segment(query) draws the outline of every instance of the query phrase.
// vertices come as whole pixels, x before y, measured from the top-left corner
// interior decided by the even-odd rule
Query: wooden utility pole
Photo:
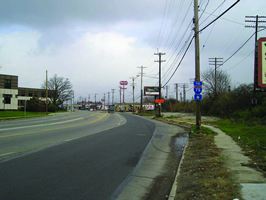
[[[108,92],[108,109],[110,105],[110,92]]]
[[[119,110],[121,113],[121,86],[119,86],[120,92],[120,103]]]
[[[104,100],[103,104],[104,102],[104,107],[103,107],[105,111],[105,92],[104,94]]]
[[[198,0],[194,0],[194,19],[195,43],[195,79],[198,83],[200,80],[200,57],[199,40],[199,28],[198,11]],[[199,130],[201,129],[201,116],[200,105],[200,101],[198,100],[196,100],[196,129]]]
[[[133,109],[132,110],[134,114],[134,109],[135,105],[134,100],[134,93],[135,85],[134,80],[137,78],[134,77],[129,78],[132,79],[133,83],[132,85],[133,95]]]
[[[112,105],[114,105],[114,93],[115,89],[111,89],[112,91]]]
[[[220,66],[224,63],[223,62],[222,59],[224,58],[220,58],[214,57],[216,58],[209,58],[209,65],[214,65],[215,67],[215,79],[214,90],[215,88],[214,95],[215,95],[214,97],[216,100],[217,96],[217,65]]]
[[[173,84],[175,85],[176,99],[178,102],[178,84],[177,83]]]
[[[140,66],[142,67],[137,67],[140,68],[141,68],[141,74],[140,72],[141,78],[141,106],[140,111],[142,114],[143,110],[143,76],[144,72],[143,74],[143,68],[148,68],[146,67]]]
[[[161,62],[165,62],[167,60],[161,60],[161,56],[166,54],[164,53],[154,53],[154,55],[158,55],[159,56],[159,60],[154,62],[159,62],[159,99],[161,99],[162,98],[161,93]],[[159,103],[159,117],[161,117],[161,106]]]
[[[48,115],[48,72],[46,69],[46,115]],[[25,99],[25,101],[26,101],[26,100]]]

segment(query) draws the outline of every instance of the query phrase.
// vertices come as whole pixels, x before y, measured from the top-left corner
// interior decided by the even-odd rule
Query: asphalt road
[[[83,135],[78,138],[65,141],[53,146],[18,157],[14,159],[4,161],[0,163],[0,199],[35,199],[57,199],[75,199],[104,200],[108,199],[117,188],[127,177],[132,171],[137,164],[142,153],[149,142],[155,130],[155,124],[149,121],[133,116],[125,114],[121,115],[127,120],[125,124],[117,126],[121,119],[120,114],[109,114],[105,118],[96,122],[87,125],[55,130],[52,130],[53,134],[63,134],[71,128],[71,132],[79,131],[80,127],[87,127],[88,130],[91,125],[98,127],[103,125],[113,120],[115,121],[106,126],[104,131],[96,131],[98,134],[91,134]],[[0,140],[27,136],[46,135],[50,133],[50,131],[16,136],[12,136],[7,138],[0,138]]]
[[[126,122],[125,118],[117,114],[111,115],[104,112],[99,112],[77,111],[78,112],[67,114],[59,114],[51,116],[38,118],[18,120],[6,121],[0,122],[0,161],[18,156],[30,152],[46,148],[50,146],[55,145],[74,139],[89,135],[121,125]]]

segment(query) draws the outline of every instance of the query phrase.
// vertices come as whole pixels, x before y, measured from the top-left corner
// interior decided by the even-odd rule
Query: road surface
[[[109,114],[98,112],[80,111],[74,114],[27,120],[20,120],[5,122],[0,124],[0,150],[2,157],[11,156],[0,163],[0,199],[76,199],[91,199],[95,200],[108,199],[117,188],[127,177],[133,170],[150,140],[155,130],[155,124],[149,121],[133,116],[125,114]],[[22,155],[15,158],[14,155]],[[14,152],[7,155],[8,152]]]

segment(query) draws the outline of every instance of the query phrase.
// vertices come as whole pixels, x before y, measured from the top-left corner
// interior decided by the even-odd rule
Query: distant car
[[[108,109],[108,113],[114,113],[114,107],[109,107]]]

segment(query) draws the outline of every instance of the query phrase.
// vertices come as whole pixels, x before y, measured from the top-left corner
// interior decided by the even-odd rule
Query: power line
[[[190,46],[194,38],[195,37],[193,37],[190,42],[187,48],[180,61],[173,73],[169,79],[165,84],[163,87],[168,84],[168,83],[172,78],[177,70],[181,64]]]
[[[208,27],[213,23],[219,19],[221,17],[232,8],[238,3],[239,3],[240,0],[237,0],[234,4],[224,11],[224,12],[211,22],[199,31],[199,33],[206,29]]]

